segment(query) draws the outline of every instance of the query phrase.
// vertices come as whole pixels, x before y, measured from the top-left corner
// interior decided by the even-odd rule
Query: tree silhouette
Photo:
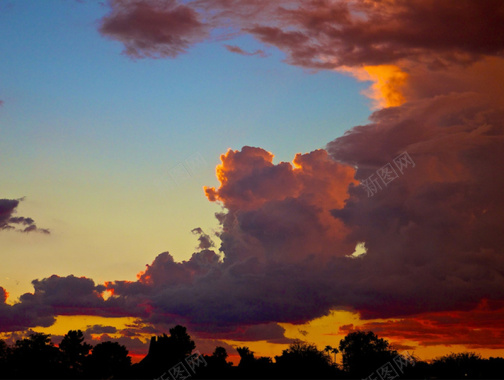
[[[240,357],[239,367],[245,367],[245,368],[249,367],[249,368],[253,366],[255,360],[254,356],[254,352],[249,349],[249,347],[237,347],[236,349]]]
[[[59,345],[61,365],[63,366],[68,377],[80,376],[83,372],[83,368],[86,358],[89,354],[92,346],[84,342],[84,337],[81,330],[70,330],[63,338]]]
[[[378,337],[372,332],[356,331],[348,334],[345,338],[340,341],[339,349],[342,354],[343,369],[348,372],[351,376],[366,377],[399,354],[396,351],[392,350],[388,341]]]
[[[169,330],[170,334],[169,341],[170,345],[170,350],[169,354],[178,362],[189,356],[196,347],[194,342],[189,335],[186,328],[180,325],[177,325]]]
[[[199,368],[194,378],[209,379],[217,379],[230,378],[237,377],[230,373],[234,370],[232,368],[232,364],[226,361],[228,354],[225,348],[220,346],[217,346],[211,356],[204,355],[204,358],[208,365],[200,368]],[[234,368],[235,371],[238,368]]]
[[[6,344],[4,340],[0,340],[0,360],[6,360],[7,358],[9,348],[7,344]]]
[[[262,378],[267,374],[271,372],[272,362],[271,358],[267,357],[254,358],[254,352],[247,347],[237,347],[236,349],[241,357],[238,367],[242,378]]]
[[[131,365],[131,359],[128,355],[128,351],[125,346],[115,342],[106,341],[98,344],[93,348],[91,354],[86,361],[86,369],[87,375],[91,378],[95,378],[108,379],[114,376],[120,378],[124,376]]]
[[[281,371],[290,378],[305,378],[326,377],[330,375],[332,371],[331,360],[330,355],[323,351],[318,350],[316,345],[298,340],[290,344],[289,348],[283,351],[281,356],[276,356],[275,359],[276,363]]]
[[[13,377],[22,378],[51,378],[60,373],[60,367],[58,363],[59,350],[51,343],[50,335],[42,333],[31,333],[29,337],[21,340],[17,340],[12,349],[11,361],[12,367],[12,373]]]
[[[334,362],[336,365],[336,356],[339,351],[338,349],[329,345],[327,345],[324,350],[326,353],[330,354],[330,353],[334,354]]]
[[[483,361],[480,355],[473,352],[468,352],[464,353],[452,353],[435,359],[432,363],[432,371],[438,376],[448,379],[481,378],[482,367]]]
[[[228,364],[226,361],[226,360],[228,356],[227,352],[225,348],[220,346],[217,346],[214,351],[211,357],[213,360],[214,358],[215,363],[226,365]]]
[[[10,349],[8,345],[2,340],[0,340],[0,376],[5,375],[7,374],[8,370],[8,361],[10,353]]]
[[[179,362],[183,362],[192,352],[196,347],[194,342],[188,333],[186,327],[178,325],[169,330],[170,335],[152,336],[148,353],[144,359],[134,367],[139,376],[147,376],[153,378],[159,377],[168,370]]]

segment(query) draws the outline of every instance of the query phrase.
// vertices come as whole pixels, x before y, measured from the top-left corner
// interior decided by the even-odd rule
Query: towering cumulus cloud
[[[414,340],[424,344],[465,344],[472,347],[501,347],[503,330],[504,300],[504,200],[502,196],[504,156],[504,3],[500,1],[445,0],[259,1],[236,0],[174,1],[135,0],[110,2],[110,12],[101,22],[100,33],[124,43],[126,53],[134,57],[173,57],[212,35],[225,39],[242,32],[285,52],[287,63],[311,69],[343,71],[374,83],[368,93],[380,108],[371,115],[369,124],[354,127],[327,145],[326,149],[297,155],[292,162],[273,163],[273,154],[253,146],[223,153],[216,173],[221,185],[204,190],[209,201],[221,203],[223,209],[216,216],[221,226],[219,252],[214,251],[211,239],[199,227],[192,231],[199,236],[199,247],[188,261],[176,262],[168,252],[160,254],[134,281],[111,281],[102,286],[85,280],[53,278],[35,282],[35,294],[22,296],[21,303],[10,307],[13,321],[19,309],[47,311],[28,314],[38,318],[69,312],[77,305],[86,305],[87,312],[99,315],[130,315],[155,324],[183,322],[202,335],[212,333],[225,337],[285,341],[279,322],[300,323],[325,315],[332,309],[355,310],[363,319],[395,318],[386,322],[368,322],[367,326],[389,336]],[[77,293],[72,299],[61,298],[49,283],[63,281]],[[366,254],[352,255],[358,243],[365,243]],[[2,223],[13,223],[5,202]],[[243,54],[243,48],[227,44],[227,50]],[[435,334],[422,338],[426,323]],[[405,152],[409,161],[401,164],[396,159]],[[454,332],[450,325],[465,325]],[[374,190],[358,184],[378,185]],[[342,331],[350,331],[354,326],[343,326]],[[113,296],[102,298],[105,290]]]
[[[336,255],[342,256],[351,254],[354,247],[345,240],[347,231],[342,222],[331,216],[330,209],[342,207],[350,183],[354,183],[354,169],[337,163],[322,149],[305,155],[298,154],[293,163],[272,164],[273,155],[260,148],[245,147],[240,151],[229,151],[221,157],[222,163],[217,170],[221,184],[219,188],[205,188],[207,196],[211,201],[220,201],[227,211],[217,215],[223,228],[220,234],[222,257],[207,248],[195,253],[188,262],[176,263],[168,253],[163,253],[140,275],[137,282],[114,282],[106,285],[119,297],[142,297],[152,308],[151,321],[158,322],[182,315],[194,329],[231,329],[239,325],[267,324],[271,322],[305,321],[328,312],[332,302],[324,294],[325,281],[330,281],[332,277],[324,279],[313,277]],[[199,248],[208,247],[207,239],[202,235],[204,245]],[[270,328],[265,331],[278,332]]]

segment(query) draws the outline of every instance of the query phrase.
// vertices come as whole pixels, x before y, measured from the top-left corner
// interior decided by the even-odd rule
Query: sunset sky
[[[219,344],[237,359],[234,347],[248,345],[257,355],[276,356],[295,339],[332,346],[354,329],[372,330],[395,346],[427,359],[451,352],[474,351],[487,356],[504,356],[504,176],[504,2],[497,0],[185,0],[0,0],[0,259],[0,338],[11,342],[35,330],[50,333],[56,343],[70,329],[82,329],[90,343],[114,339],[127,346],[136,361],[146,353],[150,336],[165,333],[176,324],[186,325],[200,352],[209,353]]]

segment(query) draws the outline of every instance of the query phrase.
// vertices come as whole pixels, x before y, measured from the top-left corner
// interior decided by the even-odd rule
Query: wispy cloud
[[[267,55],[264,51],[260,49],[253,52],[249,52],[245,51],[238,46],[225,44],[224,47],[230,52],[246,56],[252,56],[267,57]]]
[[[0,230],[12,230],[26,233],[33,232],[39,232],[45,234],[50,234],[49,229],[42,228],[38,228],[32,218],[20,216],[13,216],[15,213],[20,201],[24,200],[24,198],[19,199],[0,199]]]

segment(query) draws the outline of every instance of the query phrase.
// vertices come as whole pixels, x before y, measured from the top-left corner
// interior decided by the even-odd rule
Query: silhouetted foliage
[[[174,357],[177,362],[182,360],[191,354],[196,347],[194,342],[189,335],[186,328],[182,326],[178,325],[173,328],[169,330],[170,334],[169,341],[169,355]]]
[[[432,372],[441,378],[450,379],[473,379],[480,378],[483,374],[483,365],[484,361],[479,354],[471,352],[465,353],[453,353],[435,359],[432,363]]]
[[[392,361],[394,357],[398,355],[397,351],[392,350],[388,341],[378,337],[372,332],[356,331],[348,334],[345,338],[340,341],[339,349],[342,354],[342,359],[343,369],[351,376],[362,377],[366,377],[378,368],[390,361]]]
[[[229,364],[225,361],[228,356],[227,352],[225,348],[220,346],[217,346],[214,351],[211,357],[215,360],[216,363],[220,363],[225,365]]]
[[[0,340],[0,361],[8,359],[7,358],[9,348],[7,344],[6,344],[4,340]]]
[[[128,355],[128,351],[125,346],[115,342],[106,341],[98,344],[92,349],[92,352],[86,360],[86,375],[90,378],[108,379],[114,377],[119,378],[123,378],[126,374],[131,365],[131,359]]]
[[[135,376],[145,376],[153,378],[159,377],[176,364],[182,361],[189,356],[196,347],[194,342],[187,332],[186,327],[178,325],[169,330],[170,334],[169,337],[165,334],[156,337],[152,337],[148,353],[144,359],[135,367]]]
[[[474,352],[454,353],[437,358],[429,363],[398,354],[385,339],[379,338],[372,332],[355,331],[340,341],[339,350],[329,345],[320,351],[315,344],[299,341],[294,342],[273,360],[268,357],[256,357],[249,347],[237,347],[241,362],[236,367],[227,362],[228,354],[224,347],[216,347],[212,355],[204,355],[203,365],[191,369],[191,379],[228,379],[275,378],[346,379],[379,378],[380,368],[393,367],[396,374],[390,374],[399,380],[433,378],[442,379],[500,379],[504,371],[504,358],[494,358],[484,359]],[[51,342],[50,335],[32,332],[27,338],[18,340],[10,346],[0,339],[0,378],[45,379],[82,379],[86,378],[103,379],[139,379],[170,378],[169,370],[175,365],[182,364],[188,368],[186,360],[196,347],[184,326],[176,326],[170,330],[170,335],[152,337],[148,355],[138,364],[132,365],[126,347],[116,342],[102,342],[93,347],[85,342],[81,330],[70,330],[63,338],[58,348]],[[331,355],[342,354],[343,370],[338,367]]]
[[[490,379],[496,379],[503,376],[504,370],[504,358],[499,357],[495,358],[491,357],[488,359],[484,360],[484,364],[482,366],[482,374],[481,378]]]
[[[233,371],[232,364],[226,361],[228,354],[225,348],[218,345],[211,356],[204,355],[204,358],[207,363],[207,366],[202,368],[198,368],[195,378],[207,379],[222,378],[233,378]]]
[[[5,373],[8,371],[8,361],[10,353],[10,349],[6,343],[2,340],[0,340],[0,374]]]
[[[240,361],[238,366],[244,368],[250,367],[254,365],[255,360],[254,356],[254,352],[249,349],[249,347],[237,347],[236,349],[237,351],[240,356]]]
[[[244,378],[264,378],[271,377],[272,369],[272,359],[268,357],[262,357],[256,358],[253,351],[252,351],[247,347],[237,347],[236,349],[240,357],[240,361],[238,366],[239,372],[239,377]]]
[[[330,356],[327,352],[318,350],[316,345],[300,341],[296,341],[290,345],[289,348],[283,351],[281,356],[276,356],[275,360],[282,377],[293,378],[310,378],[331,377],[333,370]]]
[[[65,377],[74,378],[82,377],[84,370],[84,363],[92,348],[91,344],[84,343],[84,337],[81,330],[70,330],[63,338],[59,345],[60,355],[60,360],[65,372]]]
[[[50,339],[50,335],[42,333],[31,333],[29,337],[21,340],[17,340],[11,350],[10,361],[11,376],[17,378],[52,378],[59,375],[61,367],[60,368],[58,359],[59,355],[59,349],[53,345]]]
[[[328,345],[324,348],[324,352],[328,353],[329,354],[334,354],[334,361],[332,362],[336,363],[336,356],[339,352],[338,348],[333,347],[329,345]]]

